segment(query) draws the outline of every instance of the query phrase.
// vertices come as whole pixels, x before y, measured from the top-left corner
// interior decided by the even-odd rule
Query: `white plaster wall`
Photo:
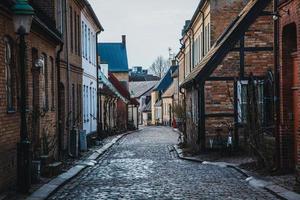
[[[83,13],[81,13],[81,17],[83,24],[87,26],[87,30],[90,29],[90,41],[85,39],[85,35],[81,34],[82,39],[82,55],[83,77],[83,129],[87,131],[85,133],[90,134],[97,131],[97,118],[96,120],[97,113],[97,79],[96,56],[97,58],[96,51],[96,32],[91,25]],[[85,47],[85,41],[89,42],[88,48]],[[85,51],[89,52],[87,58],[84,53]]]

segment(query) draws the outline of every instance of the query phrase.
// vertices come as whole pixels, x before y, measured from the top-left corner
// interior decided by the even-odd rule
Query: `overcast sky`
[[[127,35],[127,49],[129,62],[129,66],[143,66],[147,68],[150,66],[157,56],[162,55],[166,58],[168,58],[168,47],[172,48],[174,53],[177,53],[179,49],[179,41],[185,20],[191,18],[198,4],[199,0],[89,0],[95,11],[101,23],[105,30],[100,36],[101,42],[117,42],[121,41],[121,35]]]

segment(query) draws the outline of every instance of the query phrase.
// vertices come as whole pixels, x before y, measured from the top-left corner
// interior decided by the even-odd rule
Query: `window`
[[[77,19],[77,14],[78,13],[74,12],[74,30],[75,28],[74,32],[75,36],[74,40],[75,46],[74,44],[75,48],[75,54],[79,55],[78,54],[78,40],[77,42],[78,38],[78,31],[77,24],[78,26]]]
[[[69,8],[70,16],[70,37],[71,35],[70,39],[71,41],[70,42],[71,46],[70,44],[71,48],[71,52],[73,52],[73,46],[74,40],[73,33],[74,35],[73,26],[73,12],[72,7]]]
[[[56,0],[56,9],[57,21],[56,25],[57,23],[57,31],[58,29],[60,33],[63,33],[63,18],[62,5],[62,1],[60,0]]]
[[[87,32],[87,26],[85,23],[85,58],[88,59],[88,52],[87,51],[88,47],[87,44],[88,46],[87,42],[88,44],[88,40],[87,37],[88,39]]]
[[[75,100],[76,95],[75,94],[75,86],[76,85],[72,84],[72,117],[73,125],[75,125],[76,121],[76,111],[75,108],[76,110],[75,103],[76,103]]]
[[[78,114],[77,118],[78,116],[78,121],[81,122],[82,122],[82,112],[81,107],[82,109],[81,105],[82,107],[82,100],[81,96],[82,94],[82,89],[80,84],[78,85],[77,86],[77,106]]]
[[[246,123],[247,121],[247,108],[248,100],[247,102],[248,96],[248,81],[246,80],[242,81],[239,81],[238,84],[238,121],[241,123]],[[257,87],[257,97],[258,111],[261,121],[263,120],[264,112],[264,86],[263,81],[256,81],[255,83]]]
[[[88,31],[88,60],[91,61],[91,33],[89,28]]]
[[[85,97],[86,93],[85,88],[86,87],[84,84],[83,89],[83,119],[85,123],[86,119],[86,106],[85,108],[86,101]]]
[[[4,60],[5,64],[5,77],[6,83],[7,109],[8,111],[12,111],[14,110],[13,106],[14,108],[13,95],[14,97],[13,90],[13,66],[12,50],[12,46],[11,41],[8,37],[4,38],[5,47],[4,48],[5,56]]]
[[[81,29],[81,44],[82,54],[85,59],[85,34],[84,29],[85,31],[84,22],[82,22]]]
[[[43,65],[41,71],[41,90],[42,102],[42,106],[44,110],[48,110],[48,78],[48,72],[47,59],[47,55],[43,53],[41,56],[41,61],[42,59]]]
[[[210,23],[208,23],[207,27],[208,31],[207,29],[208,32],[207,34],[208,44],[208,52],[210,50],[211,46],[211,30]]]
[[[51,70],[51,92],[52,106],[52,110],[56,109],[55,108],[55,84],[56,86],[55,81],[55,70],[56,72],[55,67],[54,60],[51,56],[50,58]]]
[[[77,35],[77,50],[79,57],[81,54],[80,49],[81,51],[80,43],[81,45],[80,38],[81,40],[80,33],[80,18],[78,14],[77,17],[77,28],[78,26]]]
[[[191,109],[192,115],[192,119],[195,124],[197,124],[198,120],[198,90],[197,90],[194,88],[192,92],[192,97],[191,102],[192,100],[191,104],[192,102],[192,111]]]

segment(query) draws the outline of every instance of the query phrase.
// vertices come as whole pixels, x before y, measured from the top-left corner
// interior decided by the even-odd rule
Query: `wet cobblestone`
[[[193,162],[178,159],[176,154],[171,145],[177,144],[177,134],[170,129],[165,127],[145,127],[143,131],[131,134],[122,139],[112,148],[101,157],[96,165],[83,171],[80,175],[67,184],[53,195],[50,199],[82,200],[85,199],[244,199],[277,199],[272,195],[263,189],[254,188],[247,184],[243,176],[233,169],[229,168],[221,168],[217,166],[203,165]]]

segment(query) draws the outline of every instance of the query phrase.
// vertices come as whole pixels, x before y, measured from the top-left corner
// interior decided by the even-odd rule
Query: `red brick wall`
[[[41,152],[42,141],[41,137],[43,132],[47,132],[49,139],[54,138],[57,132],[56,128],[57,116],[56,112],[57,104],[56,68],[55,65],[56,51],[57,43],[48,39],[46,34],[41,32],[41,29],[34,25],[32,27],[32,32],[26,37],[27,45],[27,103],[28,111],[27,113],[28,121],[27,125],[30,138],[31,139],[34,153],[34,159],[37,159]],[[20,140],[20,116],[19,111],[20,74],[16,71],[16,78],[12,80],[16,86],[16,90],[14,94],[15,108],[16,112],[8,113],[7,110],[7,106],[5,80],[4,51],[4,36],[9,36],[12,40],[14,44],[13,49],[14,54],[16,55],[18,49],[17,38],[14,32],[12,18],[10,13],[3,11],[6,9],[0,7],[0,73],[0,154],[0,192],[14,185],[16,181],[17,156],[16,151],[17,144]],[[36,49],[40,58],[42,52],[47,55],[48,75],[48,88],[49,110],[39,115],[37,122],[33,126],[33,112],[33,99],[36,100],[36,106],[39,111],[42,111],[42,99],[40,95],[42,91],[40,86],[42,80],[40,72],[36,73],[36,79],[33,81],[32,48]],[[54,147],[50,153],[50,156],[56,157],[57,153],[57,149]],[[35,93],[37,96],[33,98],[33,84],[37,85]],[[14,66],[18,67],[18,59],[14,55]],[[50,61],[50,57],[53,58],[54,69],[50,62]],[[51,74],[54,73],[55,75],[52,80]],[[37,130],[34,134],[33,130]]]
[[[218,114],[222,113],[229,114],[234,114],[234,81],[207,81],[205,87],[205,100],[206,104],[205,106],[206,114]],[[218,36],[222,33],[243,8],[244,1],[231,1],[225,2],[221,1],[212,6],[211,10],[212,40],[215,41]],[[272,17],[269,16],[265,17],[259,17],[254,24],[251,25],[249,29],[245,34],[245,47],[273,47],[273,22]],[[256,76],[265,76],[269,69],[273,70],[273,55],[272,51],[257,51],[253,52],[245,52],[245,77],[249,76],[251,72]],[[240,61],[239,52],[233,51],[228,53],[221,64],[217,68],[211,76],[212,77],[235,77],[238,81],[240,70]],[[216,136],[217,129],[222,129],[221,134],[226,138],[228,134],[228,130],[225,123],[229,123],[233,124],[234,117],[227,117],[222,116],[218,117],[206,117],[206,133],[207,137],[206,142],[208,147],[210,137],[211,138]],[[187,135],[194,135],[187,137],[194,138],[198,135],[196,128],[190,125],[191,120],[187,119]],[[187,105],[189,105],[189,98],[191,90],[191,87],[187,92]],[[272,6],[270,5],[266,10],[271,10]],[[235,44],[237,48],[240,44]]]
[[[279,38],[280,56],[280,70],[281,74],[280,81],[280,95],[281,99],[280,108],[281,115],[280,116],[279,139],[280,143],[280,167],[285,171],[295,169],[295,165],[299,175],[300,167],[300,131],[294,131],[294,124],[299,126],[300,122],[293,122],[295,118],[299,115],[299,111],[294,113],[293,106],[293,93],[300,93],[296,90],[292,90],[291,87],[300,87],[293,84],[293,75],[300,77],[299,67],[296,75],[293,71],[293,63],[291,53],[294,52],[293,55],[295,62],[298,62],[297,66],[299,66],[300,60],[300,31],[299,27],[300,21],[300,2],[296,0],[291,0],[281,4],[279,11],[280,16],[279,20],[280,26],[279,30],[280,34]],[[294,32],[296,37],[290,34]],[[294,42],[292,38],[296,38]],[[293,49],[293,46],[298,48]],[[298,100],[300,95],[298,94]],[[300,102],[297,102],[298,106]]]

